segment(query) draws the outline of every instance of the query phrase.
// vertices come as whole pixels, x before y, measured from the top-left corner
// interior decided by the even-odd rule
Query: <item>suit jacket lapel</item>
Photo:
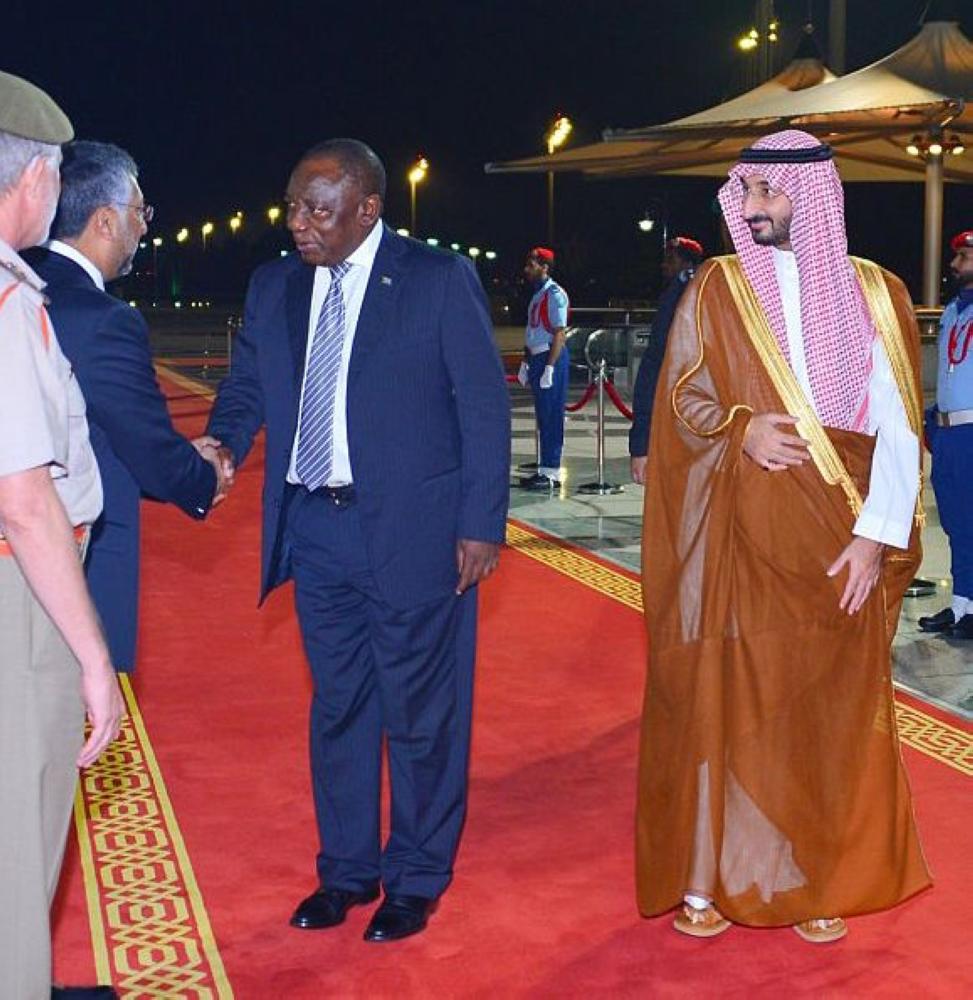
[[[401,284],[403,272],[401,258],[407,246],[405,241],[385,227],[373,265],[364,297],[355,334],[349,368],[349,377],[354,376],[361,368],[363,362],[369,353],[380,346],[383,338],[392,327],[393,306]]]
[[[286,307],[288,336],[292,354],[295,395],[295,400],[299,398],[305,365],[310,316],[310,308],[314,277],[314,268],[303,264],[288,276],[286,290]]]

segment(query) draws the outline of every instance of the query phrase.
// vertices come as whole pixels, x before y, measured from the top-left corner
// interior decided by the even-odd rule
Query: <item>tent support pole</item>
[[[923,303],[928,306],[935,306],[940,304],[943,212],[943,159],[941,155],[927,155],[926,162],[925,185],[924,259],[923,270]]]

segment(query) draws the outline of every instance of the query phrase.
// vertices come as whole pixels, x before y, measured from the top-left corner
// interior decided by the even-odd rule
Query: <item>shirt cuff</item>
[[[854,536],[867,538],[880,543],[902,549],[907,549],[912,526],[912,518],[905,522],[899,522],[878,516],[867,511],[863,511],[856,522],[853,531]]]

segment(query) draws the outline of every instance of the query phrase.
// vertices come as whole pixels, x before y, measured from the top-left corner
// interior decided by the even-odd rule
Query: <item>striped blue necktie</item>
[[[330,268],[331,283],[319,313],[307,367],[303,396],[296,465],[297,474],[307,489],[312,491],[327,483],[332,471],[333,461],[333,424],[335,401],[345,334],[345,310],[340,281],[351,266],[346,261]]]

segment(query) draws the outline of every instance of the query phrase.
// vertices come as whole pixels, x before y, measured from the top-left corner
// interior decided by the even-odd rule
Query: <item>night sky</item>
[[[141,165],[141,185],[158,212],[152,230],[169,239],[181,225],[197,226],[207,217],[220,224],[240,208],[251,228],[283,190],[289,170],[302,150],[321,138],[345,134],[364,139],[383,157],[390,175],[386,217],[394,226],[408,225],[407,169],[419,151],[428,157],[432,169],[418,196],[419,233],[498,250],[497,275],[517,273],[524,248],[545,240],[546,212],[544,176],[485,176],[483,163],[542,152],[542,136],[557,111],[574,120],[573,144],[597,140],[605,127],[630,127],[669,120],[701,109],[744,89],[744,57],[732,43],[753,22],[752,0],[685,2],[482,0],[262,4],[152,0],[41,5],[7,0],[1,68],[29,78],[49,91],[68,112],[80,137],[113,141],[127,148]],[[654,290],[657,249],[634,225],[651,198],[665,196],[672,231],[692,231],[713,247],[712,182],[655,178],[593,182],[570,176],[557,178],[557,245],[571,265],[575,301],[601,299],[610,292],[644,295]],[[849,189],[849,226],[853,249],[898,268],[918,292],[922,194],[920,185],[860,185]],[[856,69],[886,54],[915,35],[925,0],[848,0],[847,70]],[[826,53],[828,0],[778,0],[785,64],[810,6]],[[971,224],[969,188],[946,192],[946,232]],[[973,9],[961,24],[973,36]]]

